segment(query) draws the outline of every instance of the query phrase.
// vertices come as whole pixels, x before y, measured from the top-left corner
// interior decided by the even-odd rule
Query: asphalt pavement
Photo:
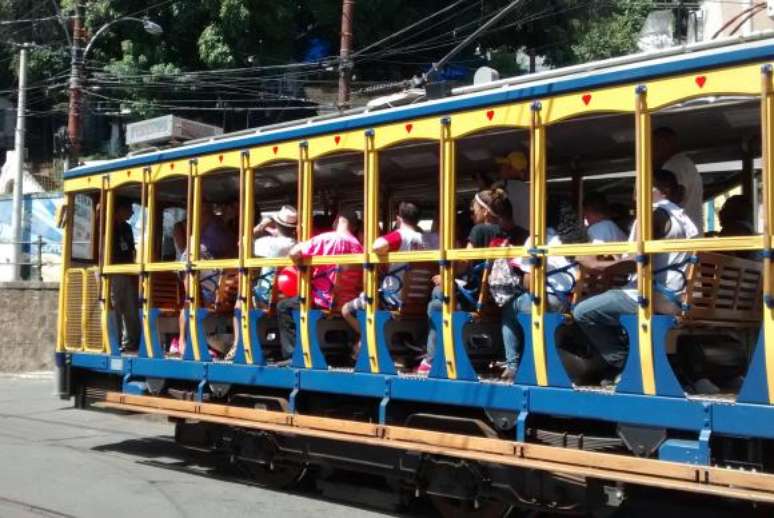
[[[192,452],[176,445],[173,440],[173,425],[156,417],[119,415],[74,409],[70,402],[60,400],[53,395],[53,379],[50,373],[32,373],[24,375],[0,375],[0,517],[106,518],[185,517],[230,518],[254,516],[292,517],[307,516],[364,517],[397,516],[386,511],[328,500],[312,487],[290,493],[268,490],[226,475],[210,455]]]

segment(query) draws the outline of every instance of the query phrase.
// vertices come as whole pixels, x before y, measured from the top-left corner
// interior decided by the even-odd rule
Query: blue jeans
[[[514,370],[518,367],[524,346],[524,336],[523,331],[517,319],[517,313],[531,313],[532,301],[529,293],[524,293],[508,302],[503,308],[501,318],[501,327],[507,367]],[[552,311],[561,311],[565,305],[562,301],[553,295],[549,295],[548,302],[548,308]]]
[[[432,362],[435,350],[438,330],[435,329],[432,322],[432,317],[433,313],[442,311],[443,307],[443,292],[441,286],[435,286],[432,292],[431,298],[427,306],[427,312],[429,327],[426,345],[426,357],[427,361]],[[473,311],[474,309],[468,301],[460,296],[458,297],[457,310]]]
[[[591,347],[599,352],[605,361],[612,367],[616,369],[622,369],[628,353],[628,343],[623,333],[618,317],[623,314],[636,314],[638,307],[636,300],[626,294],[626,290],[614,289],[581,301],[573,311],[573,317]]]

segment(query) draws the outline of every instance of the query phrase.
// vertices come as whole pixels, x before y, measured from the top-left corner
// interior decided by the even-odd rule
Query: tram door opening
[[[238,231],[240,208],[240,174],[238,170],[226,169],[206,173],[201,179],[201,196],[197,201],[199,208],[199,249],[196,264],[199,304],[199,309],[205,309],[207,313],[202,323],[204,337],[210,356],[215,359],[230,359],[234,348],[234,311],[239,289],[239,271],[237,265],[223,267],[215,261],[231,260],[235,263],[239,255]]]
[[[546,172],[546,243],[569,245],[591,243],[603,247],[610,244],[628,242],[635,214],[635,134],[634,119],[631,113],[600,113],[592,115],[561,120],[547,126]],[[608,290],[626,288],[636,268],[633,257],[602,251],[589,256],[557,255],[548,259],[548,276],[546,284],[548,311],[565,312]],[[612,365],[602,357],[593,343],[596,337],[588,337],[576,322],[568,322],[552,332],[560,358],[571,380],[578,385],[597,385],[605,378],[613,380],[619,368],[626,362],[628,337],[622,328],[613,339],[621,343],[622,352]]]
[[[391,251],[434,251],[439,249],[440,212],[439,207],[439,146],[437,142],[425,141],[410,141],[379,151],[380,182],[379,187],[379,236],[390,237]],[[428,309],[439,271],[437,262],[425,260],[385,264],[381,266],[379,310],[391,311],[391,316],[384,328],[376,331],[384,333],[391,357],[398,370],[413,371],[424,358],[431,360],[433,343],[428,351],[428,343],[434,342],[427,315]],[[389,235],[396,230],[402,238],[398,241]],[[418,240],[414,230],[420,234]]]
[[[189,178],[179,177],[160,181],[154,185],[154,212],[151,216],[152,234],[149,261],[153,263],[163,263],[171,265],[169,271],[152,271],[149,275],[149,295],[150,307],[158,311],[158,318],[156,322],[157,339],[165,354],[179,352],[179,346],[173,346],[180,335],[180,324],[185,303],[184,271],[174,265],[183,259],[188,246],[188,202]]]
[[[686,284],[680,325],[670,332],[666,348],[672,370],[686,393],[734,399],[742,389],[759,340],[762,320],[762,255],[760,251],[736,249],[721,244],[721,239],[759,236],[762,230],[761,146],[760,98],[756,96],[708,96],[691,99],[662,108],[653,115],[654,167],[671,170],[683,185],[683,207],[691,220],[698,220],[699,236],[717,239],[720,246],[715,250],[687,250],[667,255],[673,263],[684,257],[692,259],[683,271]]]
[[[488,249],[504,246],[524,246],[530,225],[529,132],[525,129],[498,128],[468,135],[457,140],[456,159],[456,201],[457,211],[455,224],[456,248]],[[457,261],[456,268],[458,273],[457,310],[468,314],[469,320],[463,331],[466,350],[473,366],[479,376],[492,378],[514,375],[515,365],[508,375],[502,322],[503,310],[490,295],[488,280],[493,262],[477,259],[469,261]],[[516,323],[512,333],[519,338],[523,333]],[[520,350],[518,344],[514,344],[515,350]],[[516,303],[515,298],[507,304]]]
[[[289,248],[298,240],[298,163],[294,161],[277,161],[255,168],[248,180],[253,182],[254,197],[246,203],[252,203],[252,219],[246,223],[252,234],[251,248],[247,251],[250,258],[286,261]],[[259,316],[253,321],[263,356],[269,364],[283,360],[277,315],[277,303],[293,295],[297,285],[280,284],[277,279],[290,279],[294,277],[285,275],[287,266],[248,267],[250,293],[243,303],[243,311],[251,311]]]

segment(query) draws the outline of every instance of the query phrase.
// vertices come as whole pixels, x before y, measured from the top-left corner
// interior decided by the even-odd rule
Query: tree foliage
[[[148,17],[165,28],[162,37],[147,35],[139,23],[117,23],[97,39],[86,63],[88,99],[95,113],[127,108],[137,117],[168,111],[171,102],[212,107],[242,102],[256,106],[277,101],[277,97],[304,97],[303,85],[336,85],[337,69],[336,55],[339,47],[342,0],[79,0],[85,3],[87,37],[91,37],[102,25],[125,16]],[[524,69],[516,60],[518,50],[532,49],[554,67],[628,53],[636,49],[636,36],[653,4],[653,0],[531,0],[473,41],[451,64],[468,71],[487,63],[509,76]],[[511,1],[507,0],[470,0],[414,30],[356,57],[353,72],[356,80],[371,82],[402,80],[425,71],[455,45]],[[7,41],[36,41],[44,46],[31,52],[30,82],[47,81],[47,88],[35,92],[39,106],[62,106],[67,96],[66,81],[70,58],[62,26],[55,19],[0,28],[0,37]],[[354,49],[361,49],[449,5],[451,0],[371,0],[356,2],[354,25]],[[53,16],[52,0],[0,0],[0,21]],[[0,73],[0,90],[15,85],[15,48],[0,44],[0,67],[11,73]],[[230,129],[297,116],[299,112],[266,112],[260,120],[249,115],[229,125]],[[310,58],[316,65],[303,68],[270,68],[300,62]],[[70,14],[76,0],[57,0],[63,13]],[[204,110],[191,115],[200,118],[221,116]]]

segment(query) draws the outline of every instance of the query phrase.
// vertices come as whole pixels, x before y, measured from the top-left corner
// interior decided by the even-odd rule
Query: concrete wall
[[[59,283],[37,282],[2,282],[0,286],[0,372],[21,372],[53,369],[53,357],[56,341],[58,298]]]

